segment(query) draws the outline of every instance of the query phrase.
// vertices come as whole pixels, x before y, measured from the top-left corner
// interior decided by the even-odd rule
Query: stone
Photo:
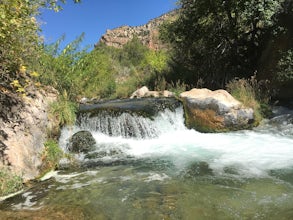
[[[186,119],[186,124],[189,128],[193,128],[199,131],[204,132],[221,132],[235,130],[245,129],[253,127],[254,117],[254,111],[250,108],[245,107],[242,103],[237,100],[230,94],[225,90],[220,90],[212,91],[206,88],[202,89],[196,89],[196,88],[189,91],[184,92],[180,94],[180,98],[181,98],[184,106]]]
[[[163,97],[175,97],[175,94],[174,93],[167,90],[164,90],[163,93]]]
[[[107,112],[107,114],[116,115],[120,115],[124,113],[129,113],[138,115],[152,118],[157,115],[161,111],[168,109],[172,111],[181,105],[180,101],[178,99],[170,97],[168,98],[161,97],[157,98],[152,98],[148,98],[134,99],[120,99],[107,101],[103,101],[83,104],[79,104],[79,110],[77,114],[77,123],[79,123],[80,119],[85,116],[90,118],[95,117],[103,112]]]
[[[134,98],[140,98],[145,97],[145,96],[149,91],[149,89],[145,86],[141,87],[143,88],[138,89],[134,92],[132,94],[130,97],[131,99]]]
[[[80,131],[76,133],[70,138],[70,139],[67,147],[70,152],[77,153],[87,153],[91,151],[95,150],[96,141],[95,140],[91,133],[88,131]]]
[[[175,94],[172,92],[166,90],[162,91],[151,91],[145,86],[141,87],[143,88],[138,89],[134,92],[132,94],[130,97],[130,99],[136,98],[153,97],[157,98],[160,97],[167,97],[165,98],[171,97],[175,97]]]
[[[42,160],[41,156],[44,149],[44,143],[48,136],[48,131],[52,131],[59,126],[56,119],[49,117],[49,106],[52,102],[57,101],[58,93],[55,89],[48,87],[44,89],[29,87],[25,89],[31,95],[21,98],[12,93],[0,93],[2,95],[0,106],[0,166],[8,166],[11,171],[21,176],[25,181],[28,180],[33,179],[39,175],[39,169],[42,164]]]
[[[156,98],[161,96],[160,92],[156,91],[148,91],[145,95],[145,97],[155,97]]]

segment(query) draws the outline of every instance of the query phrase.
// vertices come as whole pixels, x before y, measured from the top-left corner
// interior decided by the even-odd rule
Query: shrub
[[[257,124],[262,120],[265,115],[266,117],[265,111],[267,111],[268,105],[270,98],[268,94],[264,93],[262,89],[263,83],[257,81],[255,76],[254,76],[249,79],[236,79],[232,80],[226,85],[227,89],[231,94],[232,96],[238,100],[243,103],[243,105],[251,108],[254,110],[255,118],[255,123]]]
[[[3,167],[4,168],[0,168],[0,196],[4,196],[22,189],[23,187],[23,181],[21,177],[13,173],[7,168]]]
[[[179,97],[179,95],[183,92],[187,90],[188,86],[188,85],[183,82],[182,83],[179,79],[178,81],[175,82],[177,83],[173,83],[173,81],[170,85],[170,86],[169,90],[174,93],[175,93],[175,96],[178,97]]]
[[[23,65],[27,63],[38,55],[39,43],[40,42],[38,34],[38,25],[34,16],[38,13],[38,3],[34,1],[25,1],[21,3],[19,0],[2,0],[0,6],[0,53],[0,81],[3,86],[9,87],[9,83],[13,81],[22,77],[22,73],[20,69],[21,65]]]
[[[76,116],[75,111],[76,113],[76,104],[68,100],[68,96],[66,91],[63,92],[63,93],[56,102],[54,102],[50,105],[50,109],[49,111],[52,116],[56,119],[61,127],[65,125],[73,125],[75,122]]]
[[[292,49],[283,53],[282,56],[277,65],[277,80],[280,82],[293,81],[293,49]]]
[[[63,151],[59,148],[58,143],[54,140],[50,139],[46,141],[44,145],[45,146],[44,150],[42,154],[42,158],[43,162],[42,171],[45,172],[49,170],[58,168],[59,161],[62,157],[64,155]]]

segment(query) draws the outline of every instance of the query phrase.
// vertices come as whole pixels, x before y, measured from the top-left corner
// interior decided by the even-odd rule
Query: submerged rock
[[[70,139],[67,147],[69,151],[76,153],[81,153],[79,152],[86,153],[92,151],[95,149],[96,142],[94,138],[90,132],[88,131],[80,131],[76,133],[70,138]]]
[[[251,128],[253,124],[254,118],[254,111],[250,108],[243,106],[242,103],[237,100],[233,97],[225,90],[220,90],[212,91],[208,89],[193,89],[189,91],[180,94],[180,98],[182,99],[185,110],[186,124],[189,128],[193,128],[199,131],[204,132],[219,132]]]

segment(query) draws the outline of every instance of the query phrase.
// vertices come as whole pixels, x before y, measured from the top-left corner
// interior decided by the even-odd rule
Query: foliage
[[[45,171],[58,168],[59,161],[63,156],[63,151],[59,148],[58,143],[54,140],[50,139],[46,141],[47,142],[43,145],[45,146],[44,150],[42,154],[43,165],[42,170]]]
[[[137,37],[134,37],[133,39],[124,45],[122,50],[120,52],[119,57],[119,61],[120,61],[122,65],[132,65],[136,66],[140,65],[143,60],[144,60],[146,52],[148,51],[148,48],[141,43]]]
[[[80,41],[81,43],[85,34],[82,34],[62,49],[60,49],[60,45],[65,38],[65,36],[63,36],[58,40],[55,43],[45,46],[42,54],[36,67],[38,70],[38,72],[41,72],[40,79],[43,84],[52,86],[57,89],[61,93],[66,92],[69,99],[72,101],[78,92],[78,87],[73,83],[74,77],[74,73],[83,65],[82,60],[86,53],[86,49],[80,49],[79,47]]]
[[[167,52],[163,51],[159,51],[149,50],[145,53],[145,56],[142,64],[144,68],[148,68],[155,72],[160,73],[164,72],[168,67],[168,65],[167,67],[169,56],[168,58]]]
[[[74,77],[73,82],[75,86],[79,88],[78,94],[88,97],[96,97],[103,98],[108,97],[115,92],[116,83],[115,82],[115,78],[113,72],[112,62],[111,58],[107,52],[102,49],[96,49],[87,54],[78,60],[81,65],[76,67],[73,76]]]
[[[276,76],[277,74],[277,79],[279,82],[292,81],[293,81],[293,49],[292,49],[283,53],[283,57],[282,55],[281,58],[278,62],[277,67],[277,71]]]
[[[60,8],[60,3],[65,3],[65,0],[58,1],[54,0],[33,0],[29,1],[13,0],[1,0],[0,9],[0,85],[10,90],[10,83],[15,80],[19,80],[25,76],[25,72],[21,70],[23,66],[28,66],[33,62],[39,58],[40,52],[41,39],[38,34],[39,26],[35,17],[39,14],[40,7],[48,7],[54,9]],[[79,0],[75,0],[75,2],[79,2]]]
[[[162,38],[166,40],[174,46],[174,65],[180,66],[184,73],[178,76],[186,82],[195,82],[202,79],[206,86],[213,88],[223,87],[227,81],[235,77],[246,78],[252,76],[257,68],[257,63],[261,55],[265,42],[268,31],[271,31],[276,23],[274,19],[281,9],[282,1],[271,0],[267,1],[253,0],[247,0],[239,1],[235,0],[229,1],[217,0],[213,1],[199,0],[179,0],[181,6],[179,18],[171,24],[166,25],[162,32]]]
[[[252,108],[254,110],[255,118],[255,123],[258,124],[266,115],[267,117],[270,112],[268,108],[268,104],[270,99],[270,94],[263,92],[266,91],[264,88],[266,85],[267,87],[266,82],[258,81],[256,80],[256,76],[254,76],[249,79],[234,79],[232,80],[226,85],[227,89],[231,94],[234,97],[238,100],[243,103],[244,106]]]
[[[75,111],[76,113],[76,104],[69,100],[68,99],[67,93],[65,89],[63,93],[56,102],[51,103],[50,108],[50,113],[58,122],[58,123],[60,126],[61,127],[65,125],[73,125],[75,122],[76,116]]]
[[[23,181],[21,177],[17,175],[12,173],[8,168],[3,167],[1,168],[0,169],[0,196],[4,196],[22,189],[23,187]]]
[[[22,77],[25,73],[21,70],[23,65],[28,62],[32,59],[37,57],[38,52],[38,48],[40,40],[37,32],[39,29],[38,25],[34,16],[38,13],[38,5],[36,1],[3,0],[2,0],[0,6],[0,68],[0,82],[3,87],[9,87],[9,83]]]
[[[155,87],[155,81],[160,77],[167,67],[167,63],[169,58],[166,52],[158,51],[153,51],[141,44],[137,38],[130,41],[120,49],[106,46],[102,44],[97,45],[94,50],[87,52],[85,49],[81,50],[79,45],[83,37],[82,35],[73,42],[68,45],[63,49],[60,49],[60,44],[64,38],[60,38],[56,43],[46,46],[43,54],[38,65],[38,72],[42,72],[40,79],[43,84],[47,85],[51,85],[58,89],[61,94],[66,91],[68,100],[75,101],[83,96],[93,98],[123,98],[127,97],[140,86],[145,85]]]
[[[173,83],[173,82],[169,85],[168,90],[169,90],[174,93],[176,97],[180,97],[179,96],[181,93],[186,91],[188,87],[188,85],[183,82],[179,80],[177,82]]]

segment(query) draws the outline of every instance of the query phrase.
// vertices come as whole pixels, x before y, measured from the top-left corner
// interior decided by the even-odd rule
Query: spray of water
[[[174,111],[167,110],[160,112],[155,118],[151,119],[125,113],[115,117],[108,115],[104,112],[100,115],[94,118],[84,117],[81,121],[80,125],[70,129],[63,129],[61,137],[60,144],[66,151],[66,145],[71,135],[77,131],[82,130],[90,130],[97,142],[96,152],[106,152],[104,156],[100,156],[97,160],[115,160],[123,158],[133,158],[137,159],[148,158],[163,158],[172,162],[175,166],[177,170],[183,169],[193,163],[203,161],[208,164],[215,174],[223,174],[228,170],[232,169],[241,176],[267,176],[271,170],[293,169],[293,140],[292,136],[281,135],[277,132],[265,132],[261,129],[237,132],[212,134],[213,133],[201,133],[194,130],[189,130],[184,125],[183,110],[181,106]]]

